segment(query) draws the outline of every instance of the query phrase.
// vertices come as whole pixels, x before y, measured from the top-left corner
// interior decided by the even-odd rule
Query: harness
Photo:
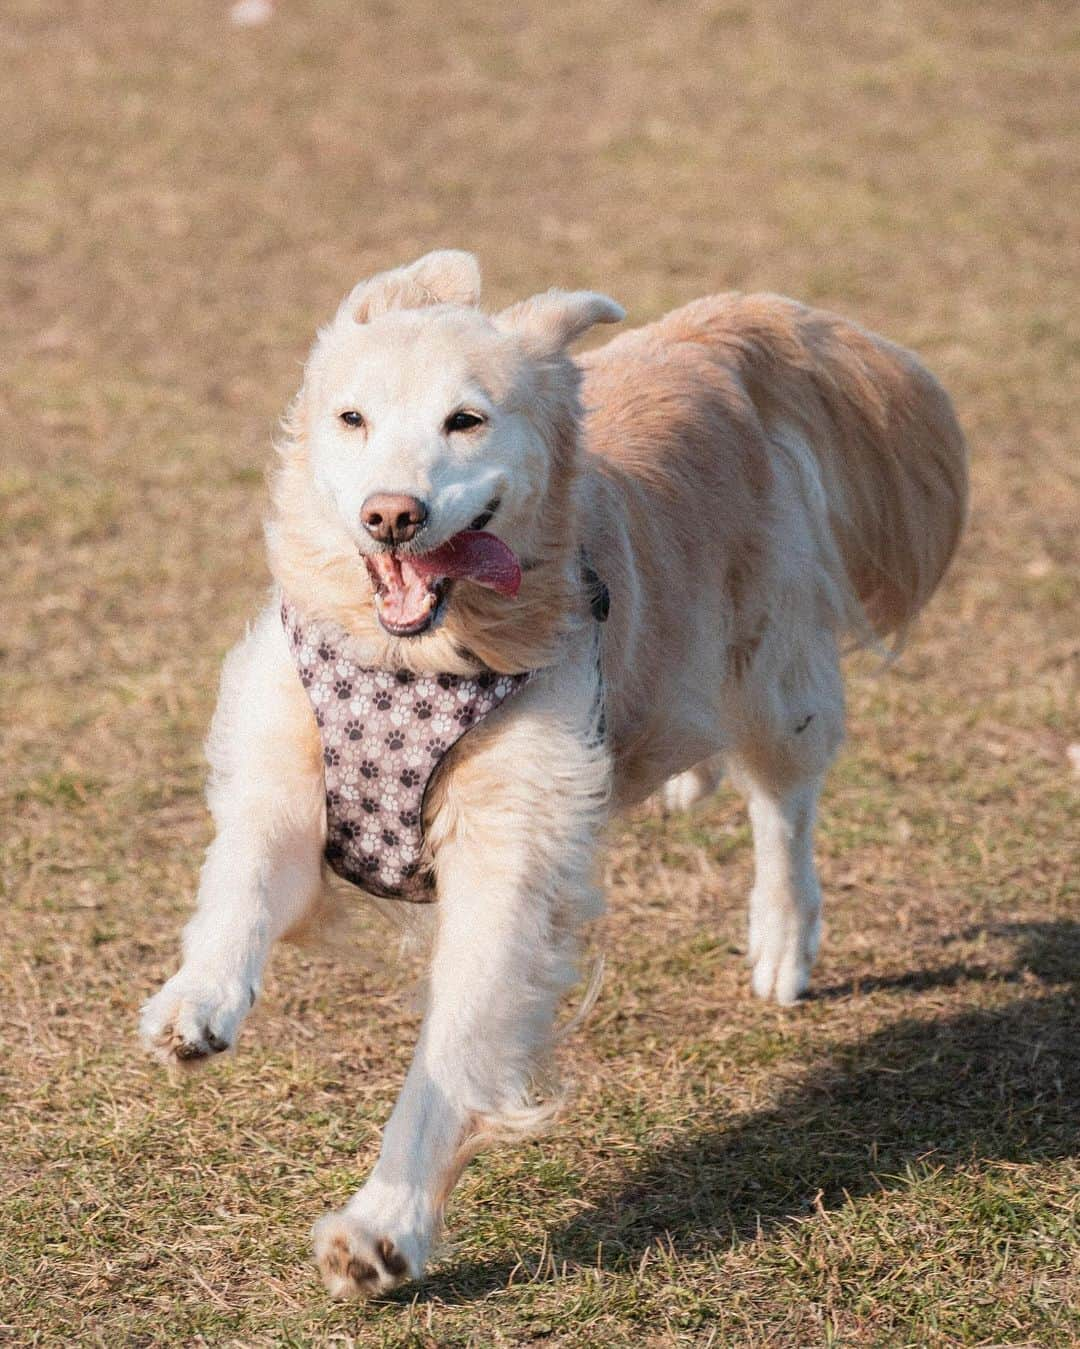
[[[533,672],[505,675],[486,670],[477,675],[424,674],[367,667],[360,662],[359,642],[335,623],[303,619],[287,600],[283,600],[280,615],[300,680],[307,693],[320,734],[325,778],[327,833],[324,858],[336,875],[377,897],[423,903],[436,899],[433,873],[423,856],[423,804],[432,781],[447,753],[467,732],[528,684]],[[583,558],[582,567],[594,619],[605,622],[609,605],[607,588]],[[598,711],[599,733],[603,738],[603,704]]]
[[[327,819],[326,862],[337,875],[376,896],[422,902],[434,900],[434,878],[422,862],[424,798],[436,771],[449,750],[471,729],[528,682],[532,673],[498,675],[487,670],[473,677],[449,674],[419,675],[407,670],[388,671],[363,666],[357,656],[358,642],[336,624],[303,620],[286,600],[282,605],[282,619],[298,673],[310,701],[321,736],[325,778]]]

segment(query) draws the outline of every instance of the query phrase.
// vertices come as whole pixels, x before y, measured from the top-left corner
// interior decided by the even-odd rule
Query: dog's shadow
[[[1021,1162],[1069,1156],[1080,1150],[1080,922],[1063,921],[998,928],[1020,943],[1015,968],[993,976],[1002,982],[1029,983],[1033,991],[1001,1008],[902,1020],[826,1057],[774,1106],[718,1128],[703,1119],[699,1127],[657,1147],[616,1187],[586,1196],[592,1206],[549,1237],[549,1269],[581,1263],[613,1270],[637,1268],[645,1251],[661,1237],[679,1255],[726,1247],[807,1214],[892,1185],[913,1165],[954,1166],[980,1159]],[[425,1295],[445,1302],[467,1302],[503,1286],[519,1262],[506,1256],[483,1261],[449,1263],[426,1282]],[[948,966],[938,982],[930,971],[911,978],[910,987],[952,986],[963,977],[963,967]],[[970,970],[975,980],[989,978],[984,966]],[[845,990],[833,989],[824,996],[841,997]]]

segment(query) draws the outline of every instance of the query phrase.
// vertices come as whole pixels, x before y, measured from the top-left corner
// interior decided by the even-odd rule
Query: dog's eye
[[[364,426],[364,421],[363,417],[358,411],[352,410],[346,410],[340,414],[339,420],[346,425],[353,428],[358,428]]]
[[[464,411],[459,411],[452,414],[446,419],[445,428],[447,433],[466,431],[470,430],[483,424],[485,419],[480,415]]]

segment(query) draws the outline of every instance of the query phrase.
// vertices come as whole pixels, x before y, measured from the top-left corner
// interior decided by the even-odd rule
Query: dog
[[[700,300],[573,360],[567,348],[596,324],[620,322],[624,310],[600,293],[551,290],[491,315],[481,312],[479,268],[471,254],[445,250],[359,283],[317,338],[286,421],[266,538],[275,587],[270,603],[226,661],[208,745],[210,807],[216,823],[178,971],[142,1009],[141,1036],[162,1061],[190,1066],[230,1047],[258,992],[272,943],[303,923],[319,897],[327,865],[371,895],[437,904],[428,1000],[418,1045],[371,1176],[345,1207],[315,1225],[315,1258],[332,1295],[369,1297],[422,1274],[456,1178],[483,1141],[534,1129],[550,1109],[534,1096],[560,998],[576,982],[579,934],[602,907],[596,881],[598,836],[611,814],[658,792],[668,807],[686,808],[715,788],[725,770],[749,801],[755,863],[747,945],[754,993],[790,1005],[806,990],[819,942],[821,899],[811,850],[817,794],[843,736],[842,647],[901,638],[944,574],[963,528],[967,491],[965,443],[946,393],[912,354],[840,318],[773,295],[725,294]]]

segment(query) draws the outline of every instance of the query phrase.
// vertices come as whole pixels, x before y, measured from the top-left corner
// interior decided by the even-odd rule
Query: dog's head
[[[306,590],[322,585],[322,611],[346,608],[354,631],[365,605],[401,661],[404,649],[448,628],[459,644],[479,652],[477,627],[509,629],[537,616],[544,577],[549,585],[576,540],[573,483],[577,468],[578,374],[566,346],[597,322],[617,322],[624,313],[611,299],[589,292],[547,292],[490,317],[478,309],[480,278],[475,258],[466,253],[442,250],[407,267],[375,276],[354,288],[316,341],[292,412],[270,537],[275,568],[287,589],[295,591],[300,569]]]

